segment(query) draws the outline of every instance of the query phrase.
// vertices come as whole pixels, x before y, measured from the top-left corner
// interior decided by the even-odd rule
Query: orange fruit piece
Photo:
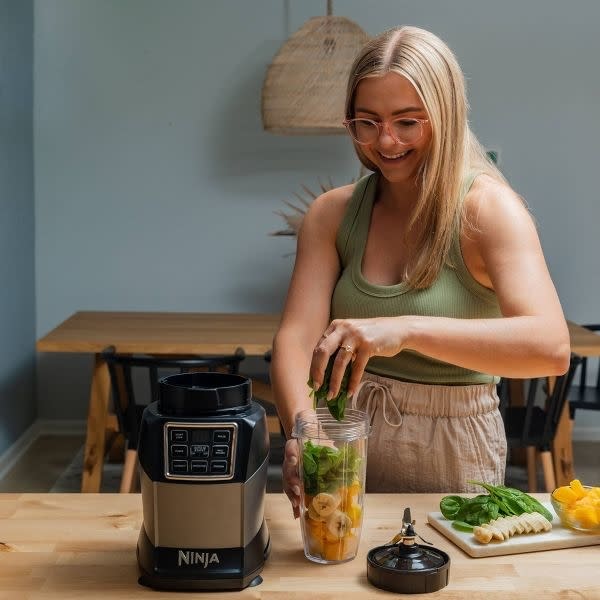
[[[578,499],[580,499],[587,495],[587,491],[584,488],[580,481],[581,480],[576,479],[570,482],[570,487]]]
[[[577,496],[570,486],[563,486],[556,489],[553,494],[556,499],[560,502],[568,505],[573,503],[577,500]]]

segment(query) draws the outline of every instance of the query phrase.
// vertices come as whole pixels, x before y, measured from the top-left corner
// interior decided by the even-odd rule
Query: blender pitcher
[[[344,562],[355,558],[358,548],[362,525],[368,437],[370,429],[367,413],[353,409],[347,409],[343,421],[337,421],[325,407],[300,412],[297,416],[292,434],[299,444],[299,470],[301,482],[301,528],[305,555],[309,560],[326,564]]]

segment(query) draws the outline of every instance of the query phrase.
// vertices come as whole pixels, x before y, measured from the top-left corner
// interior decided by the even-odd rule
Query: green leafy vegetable
[[[505,516],[514,515],[519,515],[525,513],[538,512],[551,522],[553,517],[549,510],[544,507],[538,500],[527,494],[517,489],[504,486],[495,486],[481,482],[475,481],[468,482],[485,488],[493,499],[505,509]]]
[[[467,500],[466,498],[459,496],[445,496],[440,503],[440,509],[444,517],[449,520],[453,520],[461,507]]]
[[[469,481],[469,483],[483,487],[488,493],[469,498],[458,496],[445,496],[440,503],[440,510],[445,518],[453,521],[453,527],[465,531],[465,527],[471,527],[485,524],[501,516],[520,515],[524,513],[538,512],[552,522],[552,515],[541,503],[531,496],[514,488],[503,486],[496,486],[476,481]]]
[[[472,532],[474,528],[474,526],[469,524],[462,521],[456,521],[456,520],[452,522],[452,527],[453,527],[458,530],[468,532]]]
[[[318,389],[314,389],[314,383],[310,377],[308,384],[312,389],[310,394],[313,399],[313,407],[316,409],[320,401],[324,400],[331,415],[338,421],[343,420],[345,412],[346,403],[348,399],[347,389],[351,372],[351,361],[347,365],[340,385],[340,389],[337,396],[328,401],[327,400],[331,375],[333,369],[335,358],[340,349],[330,356],[325,372],[323,383]]]
[[[347,444],[339,449],[329,446],[323,446],[315,444],[309,439],[304,445],[302,453],[303,476],[305,493],[312,495],[323,492],[333,492],[357,479],[361,461],[359,454],[351,445]]]

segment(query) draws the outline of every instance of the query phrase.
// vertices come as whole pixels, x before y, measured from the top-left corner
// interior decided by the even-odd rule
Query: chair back
[[[598,365],[598,370],[595,385],[587,386],[588,361],[588,357],[581,357],[579,376],[576,377],[569,396],[569,401],[571,418],[574,418],[576,409],[591,410],[600,410],[600,362]],[[589,324],[582,326],[592,331],[596,331],[600,332],[600,324]]]
[[[112,346],[105,349],[102,353],[102,357],[106,361],[110,376],[113,407],[121,433],[125,436],[129,448],[137,448],[137,443],[142,412],[146,405],[158,399],[158,390],[159,370],[165,370],[182,373],[196,371],[207,371],[211,372],[220,371],[237,374],[241,362],[245,357],[243,350],[239,348],[233,355],[205,356],[199,356],[193,355],[178,357],[120,354]],[[144,402],[138,402],[136,395],[136,388],[139,378],[134,376],[134,372],[145,371],[148,379],[150,393],[146,397]]]
[[[504,420],[507,439],[509,446],[522,447],[535,446],[539,448],[547,448],[554,439],[559,420],[567,398],[574,374],[581,360],[579,356],[572,354],[568,371],[564,374],[556,378],[553,388],[549,393],[546,378],[530,378],[528,391],[525,406],[516,406],[509,404],[504,408]],[[538,391],[541,387],[546,393],[545,401],[541,407],[537,402]]]

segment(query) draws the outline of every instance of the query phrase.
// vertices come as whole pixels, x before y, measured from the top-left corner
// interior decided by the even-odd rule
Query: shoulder
[[[356,185],[356,183],[351,184],[331,189],[318,196],[311,204],[303,220],[300,232],[301,234],[316,230],[322,233],[331,232],[334,236],[340,224],[347,209]]]
[[[527,231],[535,230],[535,225],[524,201],[506,182],[494,178],[486,174],[477,176],[465,198],[464,214],[466,229],[471,235],[482,240],[505,235],[520,235]]]

